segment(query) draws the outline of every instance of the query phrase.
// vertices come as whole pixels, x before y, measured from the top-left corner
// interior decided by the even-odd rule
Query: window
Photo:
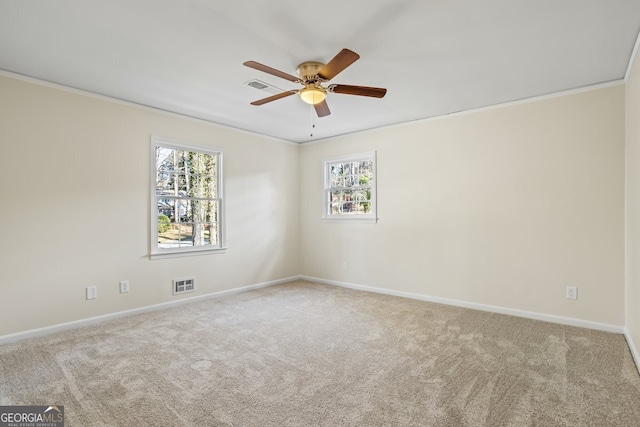
[[[180,142],[153,137],[152,142],[152,206],[151,255],[180,254],[223,249],[223,234],[222,163],[222,152],[186,145]]]
[[[324,162],[325,183],[324,188],[324,219],[336,219],[376,221],[376,187],[375,164],[375,152],[371,152],[337,159],[328,160]]]

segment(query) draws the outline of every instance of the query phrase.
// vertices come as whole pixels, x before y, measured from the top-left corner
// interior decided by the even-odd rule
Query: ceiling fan
[[[247,61],[242,65],[303,85],[303,89],[286,91],[269,97],[252,102],[251,105],[259,106],[297,93],[303,101],[314,106],[316,113],[320,118],[331,114],[326,99],[328,92],[343,94],[381,98],[385,96],[387,89],[383,88],[335,84],[324,86],[322,85],[332,79],[361,57],[357,53],[345,48],[326,64],[313,61],[302,62],[297,68],[298,77],[286,73],[254,61]]]

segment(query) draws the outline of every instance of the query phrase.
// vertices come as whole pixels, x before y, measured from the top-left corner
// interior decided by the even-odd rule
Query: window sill
[[[357,217],[338,217],[334,218],[330,217],[323,217],[322,220],[324,222],[336,222],[357,223],[374,224],[378,222],[378,218],[372,217],[367,218]]]
[[[223,248],[199,249],[184,250],[176,251],[172,251],[153,253],[149,255],[149,260],[183,257],[187,257],[204,255],[223,254],[229,249],[225,247]]]

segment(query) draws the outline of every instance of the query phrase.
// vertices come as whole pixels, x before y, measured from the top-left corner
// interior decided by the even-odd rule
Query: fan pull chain
[[[311,130],[310,137],[314,137],[313,132],[315,128],[315,121],[314,106],[312,105],[310,105],[310,110],[311,126]]]

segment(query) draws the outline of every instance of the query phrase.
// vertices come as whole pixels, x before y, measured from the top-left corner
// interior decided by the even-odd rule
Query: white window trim
[[[375,223],[378,221],[377,212],[377,162],[376,151],[360,153],[325,159],[323,161],[323,177],[322,194],[323,200],[322,207],[323,211],[322,216],[322,221],[333,222],[368,223]],[[351,215],[329,215],[327,196],[329,177],[329,165],[333,163],[360,161],[373,160],[373,178],[371,186],[371,213],[367,214]]]
[[[228,248],[226,246],[226,230],[225,226],[226,222],[225,201],[223,166],[223,152],[221,149],[190,142],[152,135],[150,146],[150,237],[149,259],[156,259],[225,253]],[[219,232],[220,245],[213,247],[202,246],[175,248],[159,248],[157,239],[158,229],[156,189],[156,149],[158,146],[175,149],[190,150],[218,155],[218,191],[220,202],[218,216],[219,214]]]

